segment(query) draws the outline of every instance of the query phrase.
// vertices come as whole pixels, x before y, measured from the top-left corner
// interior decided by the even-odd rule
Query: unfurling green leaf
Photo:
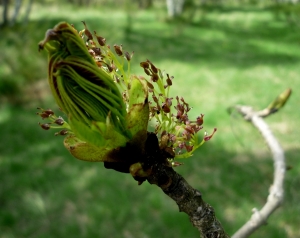
[[[88,39],[91,45],[85,44],[79,33],[70,24],[62,22],[58,24],[52,29],[48,30],[44,40],[39,43],[39,50],[46,49],[49,56],[48,79],[52,93],[58,105],[67,116],[71,132],[66,138],[64,144],[74,157],[84,160],[93,161],[105,161],[110,162],[114,160],[109,157],[109,152],[119,147],[126,146],[126,143],[142,142],[146,140],[149,111],[147,86],[142,80],[135,77],[132,77],[127,80],[131,87],[128,93],[129,98],[126,102],[123,97],[118,86],[113,79],[118,77],[101,66],[109,64],[102,62],[98,58],[92,57],[90,49],[100,49],[100,47],[106,47],[106,49],[99,50],[96,52],[105,52],[110,49],[105,46],[95,47],[95,43],[90,33]],[[85,24],[85,34],[88,30]]]

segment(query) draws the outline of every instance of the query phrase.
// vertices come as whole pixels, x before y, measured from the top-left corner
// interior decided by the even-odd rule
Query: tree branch
[[[154,184],[160,187],[162,191],[177,203],[180,212],[185,212],[190,218],[191,223],[198,229],[203,238],[230,238],[223,229],[220,223],[217,219],[213,208],[202,199],[202,194],[197,190],[191,187],[183,177],[177,173],[167,164],[162,162],[165,156],[163,151],[158,147],[158,140],[155,134],[149,133],[146,145],[146,151],[147,157],[144,167],[151,166],[151,174],[146,178],[150,184]]]
[[[215,215],[214,209],[202,199],[202,194],[197,190],[191,187],[183,177],[174,171],[171,167],[163,166],[156,166],[153,170],[153,174],[147,178],[150,184],[155,184],[161,188],[163,192],[176,202],[179,208],[179,212],[185,212],[190,218],[191,223],[198,229],[202,237],[207,238],[230,238],[223,229],[220,223],[217,219]]]
[[[271,131],[267,124],[262,118],[274,113],[274,110],[269,110],[265,109],[256,113],[251,107],[247,106],[239,106],[241,105],[235,107],[239,113],[240,113],[244,116],[245,120],[251,121],[254,126],[259,130],[266,142],[271,151],[273,157],[274,167],[274,178],[273,183],[270,188],[269,193],[266,204],[259,210],[255,208],[252,210],[253,214],[249,220],[231,237],[234,238],[242,238],[247,237],[264,224],[265,224],[268,218],[281,204],[283,200],[284,194],[283,183],[286,169],[285,162],[284,152],[279,143],[274,136]]]

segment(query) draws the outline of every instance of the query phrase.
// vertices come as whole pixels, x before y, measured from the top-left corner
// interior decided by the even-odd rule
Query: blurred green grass
[[[200,190],[205,198],[215,209],[218,217],[230,235],[250,217],[252,207],[261,208],[267,197],[273,174],[273,166],[270,154],[259,134],[251,126],[234,115],[228,116],[226,108],[238,103],[250,105],[258,109],[265,107],[275,96],[288,87],[293,89],[292,97],[284,109],[267,120],[286,152],[287,162],[293,168],[287,172],[285,187],[285,202],[270,218],[267,225],[259,229],[252,237],[299,237],[300,209],[300,197],[299,126],[300,114],[299,110],[300,40],[299,30],[283,21],[275,20],[270,12],[238,9],[208,13],[201,21],[196,19],[188,23],[175,23],[162,21],[164,13],[155,9],[151,11],[132,11],[128,14],[121,10],[81,8],[64,5],[55,5],[45,8],[36,4],[28,26],[19,25],[1,30],[0,46],[2,50],[0,57],[0,86],[1,90],[0,125],[0,237],[150,237],[194,237],[198,237],[197,230],[191,226],[186,215],[179,213],[176,205],[157,188],[146,183],[140,186],[128,175],[104,169],[102,164],[79,161],[72,158],[62,145],[63,138],[54,137],[52,133],[41,130],[36,123],[40,120],[35,114],[35,107],[56,107],[46,88],[36,86],[47,81],[46,53],[37,53],[37,43],[43,39],[45,31],[61,21],[73,23],[77,29],[82,29],[81,20],[85,20],[90,28],[105,36],[110,44],[123,44],[125,50],[135,51],[131,71],[143,75],[138,62],[148,59],[174,76],[173,94],[185,97],[193,108],[191,117],[205,113],[205,128],[209,133],[215,126],[219,130],[212,140],[204,145],[193,157],[185,161],[185,165],[175,169],[181,174],[196,188]]]

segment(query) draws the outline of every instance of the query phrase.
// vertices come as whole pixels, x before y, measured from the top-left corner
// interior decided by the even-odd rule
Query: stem
[[[213,207],[211,206],[202,199],[202,194],[197,190],[190,186],[184,178],[176,172],[168,164],[160,162],[164,159],[163,154],[159,151],[158,140],[155,134],[148,134],[148,138],[145,146],[147,157],[144,165],[152,164],[152,173],[146,178],[150,184],[154,184],[161,188],[163,192],[177,203],[180,212],[185,212],[190,218],[191,223],[199,230],[200,234],[203,238],[211,238],[215,237],[222,238],[229,238],[222,227],[220,222],[217,219]]]
[[[202,199],[202,194],[197,190],[191,187],[183,177],[174,171],[172,167],[170,167],[163,165],[157,165],[153,170],[153,174],[147,178],[148,182],[151,184],[155,184],[161,188],[163,192],[177,203],[180,212],[185,212],[190,218],[191,223],[198,229],[202,237],[210,237],[229,238],[229,237],[222,228],[221,223],[217,219],[213,207],[211,206]]]

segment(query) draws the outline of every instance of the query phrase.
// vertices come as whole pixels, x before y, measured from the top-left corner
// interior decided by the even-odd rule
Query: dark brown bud
[[[115,51],[118,56],[122,56],[123,55],[122,46],[122,45],[119,46],[115,44],[114,47]]]
[[[144,71],[149,77],[151,74],[151,73],[149,69],[145,68],[144,67]]]
[[[162,109],[165,113],[169,113],[170,111],[170,107],[165,103],[162,104]]]
[[[147,60],[147,61],[150,65],[151,66],[151,70],[156,74],[158,73],[158,70],[151,61]]]
[[[158,103],[158,99],[153,93],[152,97],[154,102]]]
[[[96,31],[94,31],[94,33],[100,46],[105,46],[106,42],[106,39],[100,36],[97,36]]]
[[[45,123],[43,124],[39,123],[39,125],[40,125],[42,129],[47,130],[51,129],[50,128],[50,124],[49,123]]]
[[[157,74],[153,74],[151,77],[151,79],[153,82],[157,82],[159,78]]]
[[[93,47],[92,49],[94,52],[96,56],[100,56],[101,54],[101,49],[97,47]]]
[[[197,117],[196,121],[197,125],[201,126],[203,124],[203,120],[204,114],[201,114],[201,115]]]
[[[54,112],[50,109],[46,109],[48,110],[44,110],[43,112],[49,115],[50,117],[50,115],[54,115]]]
[[[174,78],[172,76],[170,79],[169,74],[167,74],[167,78],[166,81],[169,86],[173,85],[172,84],[172,80],[170,80]]]
[[[152,85],[151,83],[147,81],[147,85],[150,89],[154,89],[153,83]]]
[[[120,78],[115,75],[113,75],[113,79],[114,78],[116,83],[120,83]]]
[[[133,52],[134,53],[133,51],[131,55],[130,56],[129,52],[125,52],[125,59],[126,57],[127,61],[130,61],[133,56]]]
[[[53,122],[58,125],[63,125],[64,123],[64,119],[60,117],[58,118]]]
[[[174,98],[166,98],[166,104],[170,107],[172,104],[172,99]]]
[[[84,32],[88,39],[89,40],[93,40],[93,37],[91,33],[88,29],[86,25],[85,21],[82,21],[83,25],[84,23],[85,31]]]
[[[66,135],[68,132],[68,130],[64,129],[60,131],[55,133],[55,136],[60,135]]]
[[[140,62],[140,66],[145,69],[148,69],[149,67],[149,63],[147,62]]]
[[[41,113],[35,113],[38,115],[43,119],[50,117],[48,116],[50,115],[44,112]]]

